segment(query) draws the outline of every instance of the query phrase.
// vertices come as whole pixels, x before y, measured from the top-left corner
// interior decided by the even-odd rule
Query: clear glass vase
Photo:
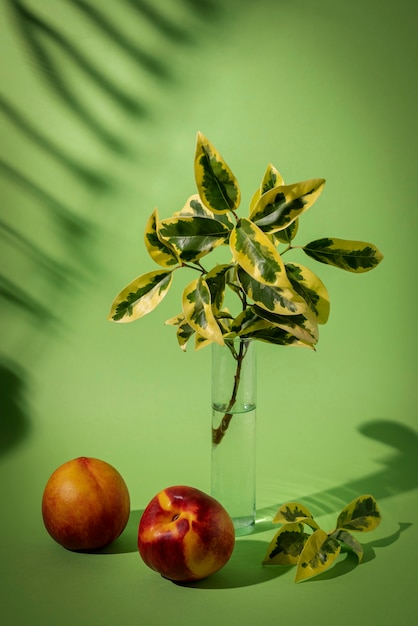
[[[211,494],[222,503],[232,517],[237,535],[249,534],[254,529],[256,506],[256,348],[255,341],[237,338],[233,340],[226,340],[226,346],[212,344],[212,448],[211,471]]]

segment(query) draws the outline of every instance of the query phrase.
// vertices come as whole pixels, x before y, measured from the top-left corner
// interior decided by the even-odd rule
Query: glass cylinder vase
[[[236,535],[248,534],[253,530],[255,523],[256,501],[256,352],[255,341],[237,338],[225,341],[226,345],[212,344],[212,447],[211,470],[211,493],[228,511],[234,523]]]

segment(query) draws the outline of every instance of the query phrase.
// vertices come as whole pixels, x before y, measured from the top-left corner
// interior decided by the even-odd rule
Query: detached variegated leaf
[[[330,308],[330,300],[328,292],[322,281],[309,269],[297,263],[289,263],[285,265],[286,272],[294,290],[304,299],[308,306],[308,309],[315,319],[318,324],[325,324],[328,320]]]
[[[214,316],[211,305],[210,290],[205,280],[201,276],[191,282],[184,290],[182,299],[183,311],[186,319],[190,326],[200,335],[206,339],[223,345],[224,343],[221,331]]]
[[[325,179],[313,179],[307,181],[279,187],[271,189],[262,195],[250,214],[250,219],[266,233],[273,233],[284,229],[288,226],[303,213],[311,207],[322,191],[325,184]]]
[[[294,522],[298,521],[307,517],[313,518],[312,514],[307,507],[297,502],[288,502],[280,506],[272,521],[274,523],[283,523]]]
[[[360,563],[362,560],[364,551],[361,545],[355,538],[352,534],[347,531],[343,530],[335,531],[331,536],[344,544],[348,548],[355,553]]]
[[[257,315],[271,324],[285,330],[293,335],[300,340],[313,345],[317,343],[319,337],[317,324],[313,320],[306,318],[303,314],[288,316],[282,315],[278,315],[255,305],[254,310]]]
[[[341,550],[339,543],[335,539],[331,538],[321,529],[316,529],[306,542],[299,559],[296,573],[295,582],[300,582],[319,575],[331,566],[339,554]]]
[[[381,523],[381,515],[376,501],[372,495],[364,495],[355,499],[342,510],[338,517],[336,528],[352,531],[360,531],[365,532],[374,530]]]
[[[160,222],[159,237],[163,239],[170,247],[174,249],[178,257],[185,262],[195,262],[218,246],[225,242],[229,234],[229,230],[220,222],[214,219],[204,217],[196,216],[193,217],[168,218]]]
[[[173,276],[172,271],[157,270],[140,276],[133,281],[128,285],[117,295],[112,304],[109,319],[116,322],[132,322],[142,317],[152,311],[162,301],[171,285]]]
[[[234,223],[227,214],[215,214],[204,205],[199,195],[195,194],[190,196],[181,210],[173,214],[173,217],[191,217],[195,216],[212,218],[223,223],[230,231],[234,227]]]
[[[284,180],[282,176],[276,168],[271,164],[269,164],[264,174],[261,184],[260,189],[261,195],[274,188],[279,187],[284,185]]]
[[[310,257],[322,263],[334,266],[344,270],[356,273],[363,273],[371,270],[379,264],[383,260],[383,255],[373,244],[361,241],[356,241],[333,238],[323,238],[311,242],[303,247],[304,252]]]
[[[303,531],[303,524],[295,523],[288,523],[279,530],[271,541],[267,550],[266,555],[262,562],[263,565],[292,565],[297,564],[300,555],[307,540],[310,536]]]
[[[240,284],[246,295],[262,308],[275,313],[285,315],[293,315],[306,312],[307,308],[307,304],[291,287],[289,282],[289,287],[270,287],[257,281],[253,278],[243,269],[239,267],[238,272],[238,277]]]
[[[240,203],[240,189],[237,181],[233,173],[220,154],[204,135],[199,132],[197,138],[194,167],[196,184],[198,189],[199,194],[203,202],[209,209],[215,213],[224,213],[231,210],[235,211],[238,207]]]
[[[314,529],[318,529],[319,527],[308,508],[297,502],[289,502],[282,505],[277,512],[272,521],[273,523],[282,524],[293,522],[300,522],[305,523]]]
[[[287,287],[289,284],[281,257],[270,239],[256,226],[249,219],[243,218],[239,220],[230,237],[230,245],[231,251],[236,262],[251,276],[260,283],[271,286],[283,286]]]
[[[155,262],[164,267],[169,267],[178,264],[179,260],[175,252],[167,243],[160,240],[158,236],[159,221],[157,208],[155,209],[148,220],[145,228],[144,239],[148,253]]]

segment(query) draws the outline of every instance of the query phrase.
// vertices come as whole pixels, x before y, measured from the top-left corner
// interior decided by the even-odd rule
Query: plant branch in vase
[[[223,157],[206,137],[198,132],[194,160],[194,172],[197,192],[189,197],[182,208],[167,218],[160,219],[157,208],[153,211],[145,226],[144,242],[150,257],[160,267],[134,279],[117,295],[112,304],[109,319],[118,323],[132,322],[153,311],[166,296],[179,270],[196,271],[196,277],[186,284],[182,294],[181,311],[165,323],[175,327],[179,346],[184,352],[193,338],[196,351],[211,344],[226,346],[236,363],[228,401],[223,404],[223,416],[218,425],[212,427],[212,446],[219,447],[237,415],[234,409],[248,342],[260,341],[281,346],[300,346],[314,349],[319,337],[318,326],[326,323],[329,316],[329,294],[321,279],[310,269],[294,261],[285,261],[293,249],[300,248],[309,259],[354,273],[363,273],[374,269],[384,257],[373,243],[326,237],[296,246],[294,241],[299,232],[300,217],[312,207],[323,191],[326,180],[318,178],[285,185],[283,177],[272,164],[268,165],[259,186],[250,200],[247,216],[240,216],[241,192],[237,179]],[[207,270],[207,257],[217,249],[224,247],[227,255],[224,263],[217,262]],[[226,293],[232,294],[236,309],[232,311],[225,305]]]

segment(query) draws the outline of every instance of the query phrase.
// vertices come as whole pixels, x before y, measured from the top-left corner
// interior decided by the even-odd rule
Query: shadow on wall
[[[103,148],[114,158],[130,158],[130,148],[120,137],[114,124],[107,124],[96,109],[105,101],[111,103],[118,115],[137,119],[139,123],[148,120],[149,114],[144,98],[120,86],[114,76],[109,75],[106,64],[91,60],[77,37],[77,26],[72,34],[56,25],[32,0],[6,0],[19,46],[23,46],[29,62],[27,66],[35,72],[43,89],[39,94],[31,92],[31,98],[59,112],[63,129],[69,119],[80,127],[83,137],[97,153],[97,161],[102,161]],[[13,195],[0,222],[0,237],[32,263],[34,271],[45,270],[46,285],[54,290],[57,278],[65,283],[75,283],[80,277],[76,272],[75,261],[91,242],[94,227],[88,215],[82,215],[79,207],[71,207],[71,189],[60,199],[52,181],[46,182],[33,177],[27,166],[3,160],[0,164],[0,177],[7,181],[9,188],[15,188],[27,195],[47,218],[64,248],[65,262],[58,262],[45,253],[40,242],[34,241],[13,222]],[[78,23],[90,23],[101,38],[102,44],[115,47],[128,60],[157,81],[162,89],[175,81],[175,67],[172,59],[156,51],[140,47],[144,32],[152,29],[162,42],[168,40],[178,46],[197,44],[189,30],[149,2],[142,0],[125,0],[117,5],[118,14],[128,13],[127,20],[136,21],[138,34],[134,40],[123,31],[123,27],[112,21],[100,3],[90,0],[63,0]],[[10,96],[2,95],[0,99],[0,115],[18,139],[29,143],[72,176],[75,186],[81,186],[97,196],[110,190],[114,182],[111,172],[104,172],[94,166],[94,155],[88,164],[65,147],[65,141],[60,142],[59,128],[37,124],[36,119],[30,118],[28,102],[14,102]],[[179,7],[187,10],[198,25],[204,20],[219,18],[216,0],[176,0]],[[15,303],[19,311],[25,296],[30,303],[34,298],[24,292],[20,298],[19,277],[12,276],[11,267],[1,279],[0,297]],[[95,101],[87,98],[83,89],[74,88],[74,76],[79,76],[101,94]],[[132,69],[132,84],[140,88],[141,81]],[[28,307],[34,311],[42,308],[34,302]],[[42,100],[49,91],[50,97],[47,103]],[[45,240],[52,234],[45,232]],[[11,296],[16,287],[16,297]]]
[[[26,406],[26,382],[24,374],[16,364],[9,361],[0,362],[0,393],[1,399],[0,422],[0,457],[6,453],[23,439],[29,430],[30,426]]]
[[[0,181],[5,189],[0,220],[0,244],[3,256],[0,286],[1,319],[19,329],[19,342],[45,341],[44,329],[60,325],[66,306],[64,300],[84,280],[90,280],[100,269],[94,258],[94,244],[99,232],[89,209],[91,197],[96,207],[99,198],[111,192],[117,184],[112,166],[118,159],[137,160],[123,135],[122,125],[131,119],[140,126],[149,121],[151,114],[146,103],[147,91],[143,77],[155,82],[162,98],[169,98],[169,89],[180,86],[176,76],[175,55],[166,54],[163,50],[197,46],[200,41],[192,35],[204,24],[216,23],[221,16],[218,0],[175,0],[178,12],[173,12],[174,4],[156,5],[150,0],[123,0],[117,4],[118,20],[113,20],[108,3],[95,0],[62,0],[63,20],[59,22],[60,8],[48,14],[42,4],[32,0],[6,0],[6,25],[15,45],[25,53],[24,72],[30,71],[40,89],[30,87],[30,98],[15,95],[13,87],[0,96],[0,120],[7,128],[7,139],[14,147],[9,156],[0,161]],[[2,437],[0,452],[24,436],[26,420],[19,398],[24,378],[17,370],[4,363],[1,370],[1,381],[7,416],[2,412]],[[124,74],[131,73],[131,79],[121,83],[105,62],[92,58],[77,30],[80,26],[92,28],[100,45],[117,52]],[[83,147],[69,145],[67,126],[73,127],[82,139]],[[47,168],[50,162],[58,173],[62,173],[66,182],[64,190]],[[23,355],[11,345],[6,354],[13,354],[21,367],[25,366]],[[149,49],[144,33],[152,33],[153,49]],[[35,234],[33,222],[42,224],[43,235]],[[20,59],[9,59],[18,75]],[[28,164],[33,152],[37,166],[32,169]],[[87,96],[85,86],[96,94],[95,99]],[[47,124],[48,110],[53,112],[51,126]],[[44,112],[40,121],[32,109]],[[68,14],[75,26],[69,31]],[[36,284],[30,278],[36,275]]]

